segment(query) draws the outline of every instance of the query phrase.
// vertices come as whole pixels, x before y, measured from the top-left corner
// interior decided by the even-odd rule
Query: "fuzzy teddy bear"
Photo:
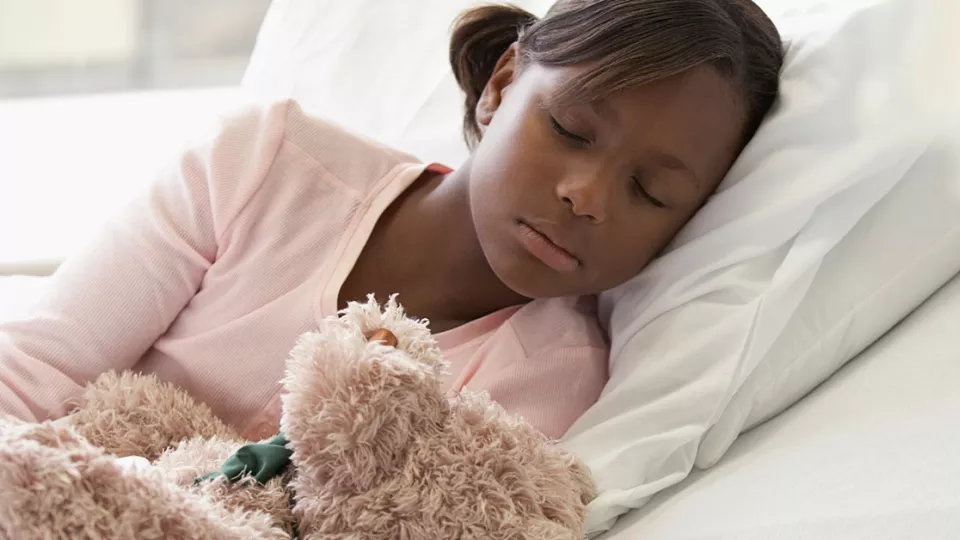
[[[183,392],[150,376],[129,373],[104,375],[87,387],[74,412],[62,419],[35,424],[0,418],[0,538],[193,539],[301,538],[310,539],[582,539],[586,505],[596,492],[587,468],[524,421],[508,414],[485,395],[466,391],[452,397],[444,394],[440,380],[447,365],[424,323],[406,317],[394,298],[382,308],[372,298],[365,304],[355,303],[300,338],[287,362],[281,433],[273,440],[251,444]],[[140,465],[125,464],[125,455],[145,458]]]

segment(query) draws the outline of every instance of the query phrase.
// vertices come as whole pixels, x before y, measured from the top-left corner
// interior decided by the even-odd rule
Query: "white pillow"
[[[668,253],[630,283],[601,297],[612,338],[611,379],[601,399],[569,432],[564,443],[589,463],[602,491],[592,505],[587,527],[594,533],[608,528],[617,515],[641,504],[653,493],[682,479],[693,465],[702,438],[781,336],[791,334],[801,308],[816,313],[817,306],[804,303],[809,289],[830,299],[831,282],[817,282],[818,267],[867,213],[895,187],[939,133],[921,112],[920,103],[936,104],[926,92],[937,85],[938,61],[925,47],[923,25],[935,22],[931,11],[951,0],[932,0],[923,8],[908,0],[826,2],[776,19],[784,35],[793,41],[784,75],[783,100],[712,200],[675,241]],[[462,100],[447,66],[447,36],[451,18],[472,0],[425,0],[384,3],[379,1],[275,0],[262,30],[244,84],[265,99],[293,96],[308,110],[426,159],[457,166],[466,155],[460,134]],[[725,432],[717,431],[716,457],[746,416],[742,407]],[[544,13],[551,0],[515,2],[535,13]],[[932,288],[940,278],[916,274]],[[821,380],[833,369],[819,369],[812,380]],[[812,384],[806,377],[796,387]]]
[[[274,0],[269,9],[242,84],[264,99],[296,98],[305,110],[426,160],[457,166],[468,155],[461,133],[463,101],[448,63],[449,31],[455,16],[478,1],[474,0],[401,0],[386,2],[379,0]],[[553,0],[513,2],[535,13],[543,13]]]
[[[960,129],[958,125],[955,138],[946,137],[922,156],[901,182],[864,216],[837,246],[826,255],[805,297],[767,354],[738,390],[716,424],[710,428],[700,444],[695,463],[700,468],[711,467],[722,457],[739,434],[780,413],[802,397],[886,332],[960,270]]]
[[[730,173],[718,193],[675,240],[671,251],[626,285],[601,297],[603,313],[609,315],[612,340],[611,378],[600,401],[569,431],[566,445],[593,465],[602,493],[592,505],[589,525],[594,532],[607,527],[618,514],[644,503],[649,496],[688,474],[706,431],[717,422],[738,389],[764,359],[801,305],[825,256],[838,245],[863,216],[897,184],[938,136],[940,128],[923,105],[931,104],[924,85],[936,85],[940,67],[927,47],[919,47],[937,16],[909,0],[880,0],[866,4],[826,2],[777,21],[791,43],[784,71],[781,103]],[[822,381],[836,365],[815,375]],[[727,447],[721,443],[711,457],[717,457]]]

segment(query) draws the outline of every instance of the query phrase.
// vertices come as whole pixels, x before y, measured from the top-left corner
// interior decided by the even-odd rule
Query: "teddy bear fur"
[[[225,459],[246,442],[210,410],[180,390],[149,375],[107,373],[88,386],[67,418],[35,424],[0,418],[0,538],[195,539],[291,538],[296,532],[304,539],[582,539],[586,505],[596,492],[587,467],[521,419],[508,414],[485,394],[464,392],[452,397],[445,395],[440,381],[447,365],[423,321],[407,318],[393,297],[382,308],[371,298],[366,304],[352,303],[339,316],[323,320],[316,331],[302,335],[288,358],[281,428],[292,449],[292,468],[261,486],[251,479],[230,483],[221,478],[194,485],[195,478],[218,469]],[[123,456],[145,456],[153,466],[127,468],[116,461]],[[377,329],[386,329],[396,337],[396,347],[367,339]]]

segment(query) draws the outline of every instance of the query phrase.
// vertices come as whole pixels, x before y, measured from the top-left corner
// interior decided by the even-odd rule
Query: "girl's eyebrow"
[[[590,101],[589,105],[590,109],[601,119],[612,122],[616,120],[616,115],[606,102],[604,99]]]
[[[665,168],[684,173],[684,176],[688,178],[699,191],[701,183],[700,180],[690,167],[683,161],[679,158],[658,149],[653,149],[648,152],[649,157],[657,164]]]
[[[689,166],[681,159],[674,155],[670,154],[658,149],[652,149],[647,152],[651,160],[656,164],[664,168],[677,171],[683,173],[691,182],[696,189],[699,190],[701,182],[698,176],[694,173],[693,169]],[[614,122],[617,120],[617,115],[604,99],[590,101],[589,106],[590,110],[600,118],[605,121]]]

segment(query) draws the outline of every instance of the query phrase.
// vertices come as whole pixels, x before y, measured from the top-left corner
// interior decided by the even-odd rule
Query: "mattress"
[[[756,540],[947,539],[960,538],[960,449],[960,331],[960,277],[956,278],[875,344],[794,407],[741,437],[717,466],[706,471],[695,471],[684,481],[656,496],[648,505],[625,516],[602,540]]]

